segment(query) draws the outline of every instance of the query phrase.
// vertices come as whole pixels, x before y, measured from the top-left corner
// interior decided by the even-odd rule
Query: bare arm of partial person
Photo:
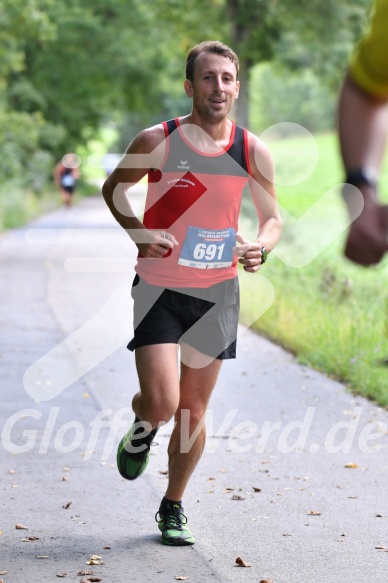
[[[388,125],[388,40],[386,24],[388,16],[388,0],[375,0],[371,14],[370,24],[354,49],[347,73],[340,91],[338,110],[338,128],[342,159],[348,181],[360,190],[364,200],[364,208],[360,215],[351,225],[345,247],[345,255],[353,261],[365,266],[378,263],[388,248],[387,236],[388,230],[388,207],[378,203],[377,182],[386,148]],[[356,214],[353,208],[356,204],[354,195],[354,189],[345,187],[343,191],[345,200],[352,220]],[[365,181],[364,176],[376,178],[376,186],[371,179]],[[362,179],[358,169],[362,169]]]
[[[385,152],[388,128],[388,113],[386,101],[366,93],[354,83],[348,74],[345,79],[340,93],[338,117],[338,124],[341,153],[346,173],[355,168],[367,168],[378,177]],[[359,217],[351,223],[345,249],[345,255],[353,261],[365,266],[378,263],[388,248],[388,210],[387,206],[379,204],[376,187],[366,184],[358,184],[364,199],[364,208]],[[352,202],[352,190],[344,188],[344,199],[351,215],[353,215]]]
[[[142,131],[130,144],[123,158],[109,176],[102,187],[102,191],[105,201],[114,217],[127,232],[130,237],[135,243],[142,256],[146,258],[160,257],[164,255],[178,243],[172,234],[164,231],[146,229],[142,222],[135,216],[130,201],[131,187],[137,184],[152,168],[156,169],[160,166],[164,151],[164,130],[162,125],[157,125]]]
[[[254,135],[249,133],[249,157],[251,169],[251,178],[249,184],[251,195],[257,213],[259,224],[258,236],[255,241],[248,241],[241,234],[237,234],[237,239],[240,244],[236,249],[237,255],[240,256],[239,262],[243,265],[245,271],[253,273],[259,270],[262,263],[261,247],[265,247],[268,252],[272,251],[279,239],[282,231],[282,221],[278,206],[274,183],[274,169],[272,157],[266,145]]]

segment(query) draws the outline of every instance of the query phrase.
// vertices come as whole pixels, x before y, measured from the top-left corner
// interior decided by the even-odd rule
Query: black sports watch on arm
[[[361,185],[368,185],[374,188],[377,186],[378,179],[377,174],[374,170],[369,167],[362,166],[360,167],[355,167],[348,170],[346,174],[345,183],[352,185],[357,187]]]

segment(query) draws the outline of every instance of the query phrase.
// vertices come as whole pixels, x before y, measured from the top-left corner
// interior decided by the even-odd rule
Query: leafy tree
[[[193,5],[178,0],[154,0],[151,4],[140,0],[68,0],[64,3],[47,0],[0,0],[0,120],[3,130],[0,140],[1,151],[0,170],[3,176],[30,176],[28,168],[49,168],[55,159],[83,143],[96,133],[101,124],[123,112],[131,127],[127,140],[139,126],[184,110],[186,101],[183,92],[184,62],[188,49],[201,40],[216,38],[229,44],[239,55],[241,67],[240,77],[242,88],[236,110],[237,122],[249,126],[249,94],[250,72],[255,64],[269,61],[280,62],[291,70],[309,69],[333,90],[344,67],[349,50],[362,26],[368,0],[355,0],[342,3],[330,0],[323,3],[317,0],[198,0]]]
[[[50,157],[40,147],[40,131],[45,127],[45,121],[40,111],[42,99],[28,81],[20,82],[25,70],[25,46],[32,38],[42,46],[55,37],[55,27],[46,13],[51,4],[51,0],[0,0],[0,125],[2,129],[0,136],[0,174],[9,189],[10,183],[16,177],[19,182],[42,182],[51,163]],[[14,107],[13,99],[22,103],[24,107]],[[40,106],[33,108],[29,105],[34,102]]]
[[[241,91],[235,109],[235,116],[241,125],[249,126],[249,94],[250,74],[252,67],[260,63],[275,61],[281,62],[292,70],[309,68],[333,89],[338,83],[339,78],[345,68],[349,51],[364,25],[366,9],[370,4],[369,0],[354,0],[350,2],[340,2],[329,0],[323,3],[319,0],[274,0],[199,0],[186,11],[180,0],[155,0],[154,7],[158,16],[158,21],[169,27],[175,42],[175,46],[180,58],[184,58],[187,51],[192,45],[205,39],[216,38],[229,44],[239,55]]]
[[[52,0],[0,0],[0,8],[4,16],[0,25],[0,57],[4,56],[0,66],[0,118],[12,120],[9,132],[5,132],[5,145],[11,151],[16,162],[8,168],[23,169],[33,150],[50,152],[53,160],[74,149],[95,134],[101,123],[117,110],[152,111],[158,109],[160,101],[161,74],[165,64],[168,32],[155,26],[154,14],[148,5],[138,0],[69,0],[65,3],[57,3]],[[22,138],[23,134],[31,136],[27,144]],[[30,123],[34,128],[33,136],[29,130]],[[154,28],[154,36],[150,38],[150,32]]]
[[[239,56],[241,67],[241,79],[242,89],[237,106],[237,117],[242,125],[248,125],[249,115],[248,99],[249,91],[249,73],[255,64],[278,60],[292,69],[310,68],[334,87],[346,65],[347,56],[364,22],[365,9],[368,4],[367,0],[355,0],[351,3],[339,3],[335,0],[328,0],[323,3],[319,0],[287,0],[271,2],[264,0],[225,0],[225,10],[230,22],[231,30],[231,42]]]

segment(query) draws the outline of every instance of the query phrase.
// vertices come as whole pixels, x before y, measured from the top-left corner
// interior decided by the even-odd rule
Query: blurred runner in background
[[[79,164],[79,160],[77,155],[69,153],[64,155],[61,161],[55,166],[53,174],[54,176],[54,180],[60,190],[65,206],[71,206],[76,188],[77,181],[80,177]]]

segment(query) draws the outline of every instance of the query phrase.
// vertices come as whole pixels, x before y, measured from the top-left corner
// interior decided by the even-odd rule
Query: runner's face
[[[194,81],[185,80],[185,86],[186,94],[193,99],[193,110],[207,121],[211,121],[218,122],[225,118],[228,114],[234,102],[238,95],[239,87],[239,83],[236,78],[237,74],[236,68],[229,58],[216,54],[203,52],[199,55],[195,62],[194,75]]]

